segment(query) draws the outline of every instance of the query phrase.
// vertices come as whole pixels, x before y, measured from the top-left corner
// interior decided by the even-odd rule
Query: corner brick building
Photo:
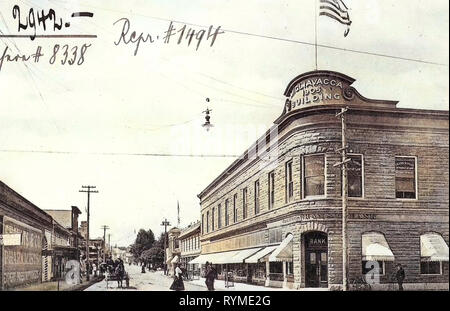
[[[289,83],[284,94],[287,98],[284,110],[264,136],[249,148],[199,194],[201,209],[201,255],[191,262],[203,264],[207,261],[217,265],[220,279],[224,277],[226,271],[232,272],[234,280],[270,286],[296,288],[313,287],[342,288],[342,209],[341,168],[334,165],[342,160],[337,151],[341,146],[341,120],[335,116],[344,107],[348,107],[346,114],[346,137],[350,162],[346,163],[348,170],[348,280],[351,285],[368,274],[377,281],[373,288],[391,289],[395,267],[399,263],[403,266],[406,274],[404,289],[428,289],[448,288],[449,199],[448,124],[448,111],[396,108],[397,101],[367,99],[351,86],[355,80],[341,73],[329,71],[314,71],[299,75]]]

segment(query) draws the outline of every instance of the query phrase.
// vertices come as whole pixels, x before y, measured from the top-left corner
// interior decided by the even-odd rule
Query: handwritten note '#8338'
[[[175,27],[173,22],[171,20],[166,31],[160,35],[152,35],[148,33],[145,34],[142,32],[138,35],[135,30],[130,32],[130,21],[126,18],[122,18],[113,23],[113,25],[122,23],[122,29],[119,38],[114,43],[117,47],[122,41],[125,45],[131,43],[135,45],[134,54],[136,56],[142,42],[149,43],[154,43],[161,41],[166,44],[171,42],[175,42],[179,45],[184,43],[188,46],[196,44],[196,50],[198,50],[202,41],[210,41],[210,46],[211,48],[214,44],[218,35],[225,33],[221,29],[221,25],[215,28],[211,25],[207,30],[202,29],[198,30],[191,27],[187,27],[186,24],[178,28]]]

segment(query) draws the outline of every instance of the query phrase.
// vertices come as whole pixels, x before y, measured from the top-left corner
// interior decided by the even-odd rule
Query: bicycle
[[[351,290],[356,291],[370,291],[371,289],[371,285],[367,283],[364,277],[358,277],[354,279],[350,282]]]

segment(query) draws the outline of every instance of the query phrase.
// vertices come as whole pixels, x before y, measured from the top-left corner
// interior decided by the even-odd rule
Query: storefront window
[[[287,274],[291,275],[294,274],[294,269],[293,262],[288,262],[286,263],[287,267]]]
[[[396,198],[403,198],[416,199],[416,194],[416,159],[413,157],[395,157],[395,180]]]
[[[283,273],[283,268],[282,266],[283,262],[270,262],[270,273]]]
[[[319,196],[324,195],[325,183],[325,155],[310,155],[310,156],[304,156],[304,197],[311,196]]]
[[[254,278],[257,279],[265,279],[266,277],[266,267],[265,262],[264,262],[257,263],[254,272]]]
[[[441,274],[441,262],[434,262],[426,261],[422,261],[421,264],[420,268],[421,270],[421,274],[432,274],[437,275]]]

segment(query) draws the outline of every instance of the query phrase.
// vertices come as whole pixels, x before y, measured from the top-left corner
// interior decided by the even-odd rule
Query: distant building
[[[180,250],[180,242],[179,237],[181,230],[178,228],[174,227],[168,231],[167,243],[166,254],[166,262],[169,275],[173,275],[174,271],[175,264],[179,262],[180,258],[181,251]]]
[[[49,214],[60,224],[65,228],[70,231],[71,235],[70,240],[70,246],[76,250],[75,258],[79,258],[82,251],[85,252],[80,247],[83,238],[79,231],[79,223],[78,219],[81,212],[76,206],[72,206],[70,210],[44,210]]]
[[[189,264],[189,262],[193,260],[200,255],[201,250],[200,239],[200,221],[198,221],[181,230],[180,234],[178,238],[180,241],[180,262],[182,266],[186,268],[189,273],[193,273],[193,271],[197,271],[199,268],[199,264]]]

